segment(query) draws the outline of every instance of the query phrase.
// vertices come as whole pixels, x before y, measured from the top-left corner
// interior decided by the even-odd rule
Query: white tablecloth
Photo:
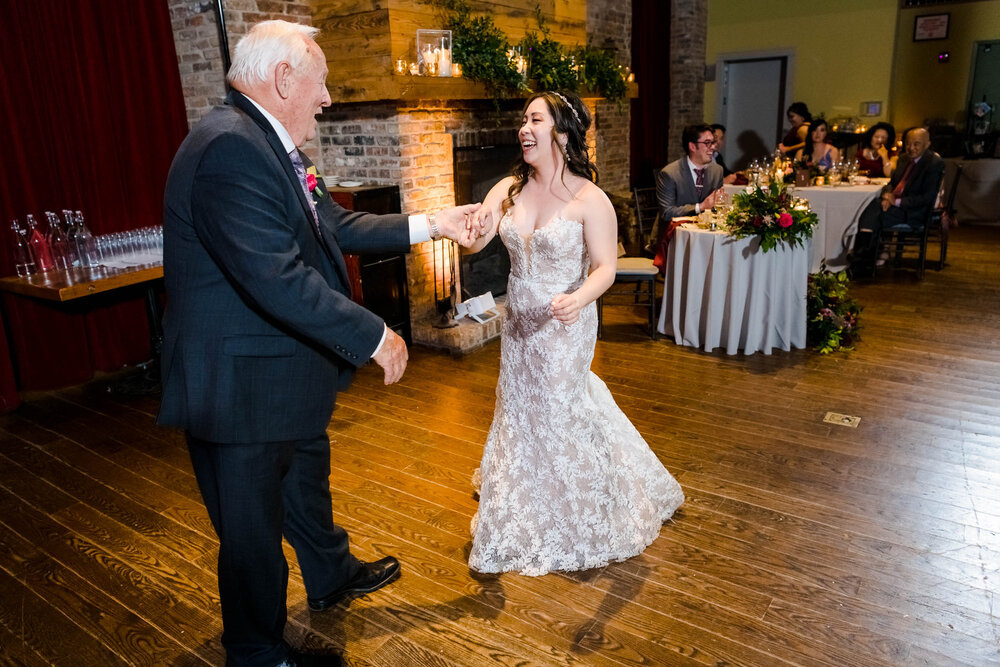
[[[958,164],[964,164],[962,176],[958,183],[954,205],[959,223],[974,221],[1000,221],[1000,159],[982,159],[976,160],[946,159],[945,187],[952,187],[956,169]]]
[[[758,238],[735,239],[724,233],[702,230],[692,225],[677,227],[668,249],[668,265],[658,330],[678,343],[711,351],[723,346],[728,354],[762,352],[769,355],[773,348],[788,350],[806,346],[806,287],[808,272],[808,249],[797,245],[793,250],[783,243],[766,253],[761,252]]]
[[[851,248],[857,229],[857,222],[861,213],[870,201],[875,198],[882,186],[876,185],[840,185],[823,187],[812,186],[794,188],[795,197],[807,199],[813,212],[817,213],[818,223],[811,240],[809,273],[815,273],[819,271],[824,260],[831,271],[838,271],[847,267],[846,253]],[[725,191],[730,201],[733,194],[744,190],[745,186],[726,185]]]

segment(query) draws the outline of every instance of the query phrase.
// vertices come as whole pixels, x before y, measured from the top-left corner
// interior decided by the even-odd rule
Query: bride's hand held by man
[[[482,249],[482,248],[488,240],[481,242],[482,238],[490,236],[494,226],[494,218],[492,210],[483,205],[477,212],[469,216],[466,227],[461,237],[458,241],[460,245],[475,252]]]
[[[481,220],[482,204],[475,203],[442,210],[435,217],[435,222],[441,235],[454,241],[465,247],[469,247],[478,238],[484,234]]]

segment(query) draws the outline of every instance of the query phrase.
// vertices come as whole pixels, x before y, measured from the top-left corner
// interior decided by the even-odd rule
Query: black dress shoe
[[[307,600],[309,608],[314,611],[323,611],[335,606],[341,601],[352,599],[373,592],[397,579],[400,574],[400,564],[396,558],[388,556],[377,561],[371,562],[362,562],[361,567],[356,575],[342,586],[326,596],[321,598],[311,598]]]
[[[286,659],[275,667],[342,667],[346,664],[341,656],[335,653],[327,654],[311,654],[292,649]]]

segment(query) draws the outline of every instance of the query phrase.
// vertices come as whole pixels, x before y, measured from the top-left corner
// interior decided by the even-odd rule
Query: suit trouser
[[[224,630],[221,640],[227,652],[227,665],[275,665],[287,656],[288,646],[282,638],[285,624],[288,568],[282,549],[282,534],[295,549],[308,597],[324,597],[355,575],[361,564],[350,553],[347,532],[333,523],[329,486],[330,464],[330,443],[325,433],[310,439],[284,442],[241,444],[219,444],[186,436],[194,470],[211,521],[219,538],[218,578]]]
[[[854,245],[855,256],[873,264],[880,248],[882,231],[886,227],[907,222],[907,216],[899,207],[891,206],[885,211],[882,210],[880,196],[869,203],[859,217],[858,232]]]

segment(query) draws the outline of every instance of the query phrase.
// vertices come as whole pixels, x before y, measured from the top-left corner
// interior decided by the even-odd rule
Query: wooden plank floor
[[[416,347],[403,382],[386,389],[376,368],[364,368],[332,418],[334,508],[362,559],[394,554],[403,562],[403,578],[381,592],[326,613],[310,614],[291,550],[288,636],[293,643],[341,649],[355,665],[783,665],[1000,665],[1000,226],[965,226],[954,232],[949,266],[917,283],[909,271],[896,271],[854,289],[864,304],[864,340],[854,353],[822,357],[805,350],[747,357],[710,354],[643,337],[641,313],[609,307],[607,335],[598,345],[594,368],[687,494],[687,502],[643,556],[599,570],[571,575],[477,577],[467,569],[468,526],[476,506],[469,483],[490,424],[500,351],[496,342],[462,359]],[[103,381],[55,392],[32,393],[16,413],[0,418],[0,663],[34,665],[221,664],[219,605],[214,572],[217,543],[205,514],[179,433],[153,427],[156,400],[108,395]],[[827,410],[862,417],[857,429],[823,423]]]

